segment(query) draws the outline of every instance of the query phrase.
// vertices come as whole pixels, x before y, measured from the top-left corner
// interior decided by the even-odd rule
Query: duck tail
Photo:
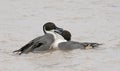
[[[83,44],[85,49],[89,49],[99,47],[101,45],[103,45],[103,43],[94,43],[84,42]]]

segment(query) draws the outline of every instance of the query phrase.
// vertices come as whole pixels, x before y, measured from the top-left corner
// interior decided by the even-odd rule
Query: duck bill
[[[62,29],[64,28],[55,27],[57,28],[53,31],[61,35],[64,30]]]

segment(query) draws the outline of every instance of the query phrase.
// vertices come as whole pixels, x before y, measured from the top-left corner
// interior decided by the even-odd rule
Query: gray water
[[[87,0],[34,0],[0,0],[0,71],[120,71],[120,30],[120,1],[118,0]],[[72,40],[74,40],[82,42],[88,41],[89,42],[94,42],[103,43],[105,44],[96,49],[84,50],[79,50],[81,49],[65,52],[58,50],[53,51],[44,53],[38,53],[32,54],[34,53],[25,54],[20,56],[16,54],[13,54],[12,51],[13,51],[20,48],[25,44],[34,38],[38,36],[43,35],[42,26],[45,23],[49,21],[51,21],[55,23],[59,26],[71,31],[72,35]]]

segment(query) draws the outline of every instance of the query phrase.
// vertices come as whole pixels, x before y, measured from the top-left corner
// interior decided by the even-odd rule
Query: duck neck
[[[54,33],[55,37],[54,35],[55,39],[54,37],[55,40],[53,44],[53,48],[56,48],[54,49],[58,48],[59,43],[66,42],[67,42],[60,34],[56,33]]]

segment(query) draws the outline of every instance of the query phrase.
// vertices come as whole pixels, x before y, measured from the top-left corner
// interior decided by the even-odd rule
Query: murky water
[[[120,1],[118,0],[91,0],[87,1],[83,0],[51,0],[19,0],[21,1],[15,0],[7,0],[3,1],[1,0],[0,3],[0,71],[53,71],[120,71],[120,38],[120,19]],[[52,52],[38,53],[33,53],[25,54],[20,56],[12,53],[12,51],[13,51],[20,48],[29,41],[34,38],[38,36],[43,35],[42,26],[45,23],[49,21],[51,21],[55,23],[59,26],[70,31],[72,34],[72,40],[80,41],[81,42],[85,41],[92,42],[104,43],[104,45],[96,49],[84,50],[76,49],[78,50],[69,51],[65,52],[60,50],[50,51]]]

